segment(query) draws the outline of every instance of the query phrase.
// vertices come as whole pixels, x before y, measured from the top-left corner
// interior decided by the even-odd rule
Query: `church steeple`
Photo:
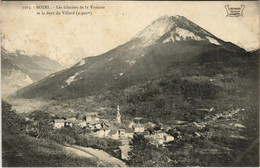
[[[121,123],[121,117],[119,105],[117,107],[117,112],[116,121],[119,123]]]

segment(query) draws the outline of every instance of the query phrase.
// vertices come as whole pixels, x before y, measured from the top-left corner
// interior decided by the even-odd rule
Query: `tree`
[[[171,161],[167,156],[167,149],[159,149],[149,143],[147,139],[145,139],[143,135],[135,135],[131,143],[132,147],[132,149],[129,153],[130,161],[130,166],[155,167],[169,166],[173,166]]]
[[[26,123],[25,119],[21,117],[17,114],[16,114],[15,110],[12,109],[12,105],[3,100],[2,101],[2,129],[3,133],[16,134],[25,133],[26,127]]]
[[[77,113],[75,118],[79,120],[80,118],[81,120],[81,116],[80,113]]]
[[[52,119],[50,115],[50,114],[47,113],[39,110],[32,112],[29,117],[32,121],[30,126],[33,128],[36,138],[38,138],[47,134],[53,129]]]

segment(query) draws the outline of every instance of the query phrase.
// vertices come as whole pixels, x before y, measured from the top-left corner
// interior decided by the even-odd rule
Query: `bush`
[[[21,117],[16,114],[15,110],[12,109],[12,105],[3,100],[2,103],[2,128],[3,134],[22,134],[26,132],[26,125],[27,123],[24,118]]]
[[[69,136],[64,136],[64,141],[65,143],[70,145],[74,145],[76,141],[75,139]]]

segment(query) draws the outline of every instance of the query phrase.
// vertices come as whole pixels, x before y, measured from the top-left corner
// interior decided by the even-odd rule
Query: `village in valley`
[[[134,117],[134,121],[128,122],[123,120],[120,113],[120,108],[118,104],[117,108],[117,112],[114,120],[111,121],[100,117],[99,113],[96,112],[88,113],[81,119],[76,119],[76,117],[65,119],[53,119],[53,126],[54,130],[60,129],[66,127],[74,127],[76,126],[81,128],[89,135],[99,138],[108,138],[120,141],[121,145],[117,147],[120,151],[121,159],[128,160],[129,158],[128,154],[131,149],[130,143],[134,136],[133,134],[142,135],[153,145],[160,147],[166,146],[168,142],[174,141],[174,137],[166,133],[171,127],[162,127],[159,129],[155,130],[156,124],[149,122],[144,124],[140,122],[143,119],[140,117]]]
[[[120,106],[113,106],[106,112],[107,108],[95,108],[89,109],[82,105],[77,105],[78,109],[74,109],[72,114],[65,111],[69,110],[72,111],[72,109],[66,109],[56,105],[46,110],[54,110],[57,114],[51,114],[41,111],[34,111],[32,114],[38,113],[41,118],[45,113],[47,117],[43,123],[50,125],[45,128],[46,133],[39,135],[40,125],[39,119],[35,119],[31,114],[24,116],[27,121],[33,125],[27,124],[26,133],[32,137],[49,139],[58,143],[66,148],[70,148],[74,150],[82,150],[84,147],[105,152],[115,158],[120,159],[123,163],[132,164],[133,157],[132,153],[137,154],[148,147],[150,151],[159,152],[158,156],[163,156],[167,159],[163,161],[165,165],[176,164],[185,161],[185,158],[180,157],[173,159],[168,156],[166,152],[174,149],[180,156],[187,149],[192,150],[193,145],[186,145],[187,142],[200,144],[203,140],[214,138],[216,134],[228,138],[233,141],[244,141],[248,139],[240,134],[246,127],[241,122],[245,108],[238,108],[218,113],[214,107],[196,109],[198,114],[203,114],[203,118],[196,121],[190,121],[177,119],[172,120],[171,124],[162,121],[158,121],[146,118],[137,115],[129,117],[124,112],[124,106],[120,112]],[[213,147],[205,146],[202,151],[194,150],[201,155],[220,155],[223,150],[228,151],[234,150],[229,147],[222,147],[214,145]],[[80,104],[78,100],[73,100]],[[226,128],[230,131],[228,134]],[[63,113],[59,112],[62,109]],[[186,147],[182,148],[183,144]],[[90,102],[87,103],[92,106]]]

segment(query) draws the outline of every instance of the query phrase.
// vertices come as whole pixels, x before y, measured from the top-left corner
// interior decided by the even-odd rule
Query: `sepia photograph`
[[[77,1],[73,2],[59,1],[1,1],[0,5],[1,63],[1,167],[8,167],[259,167],[259,39],[259,1]]]

